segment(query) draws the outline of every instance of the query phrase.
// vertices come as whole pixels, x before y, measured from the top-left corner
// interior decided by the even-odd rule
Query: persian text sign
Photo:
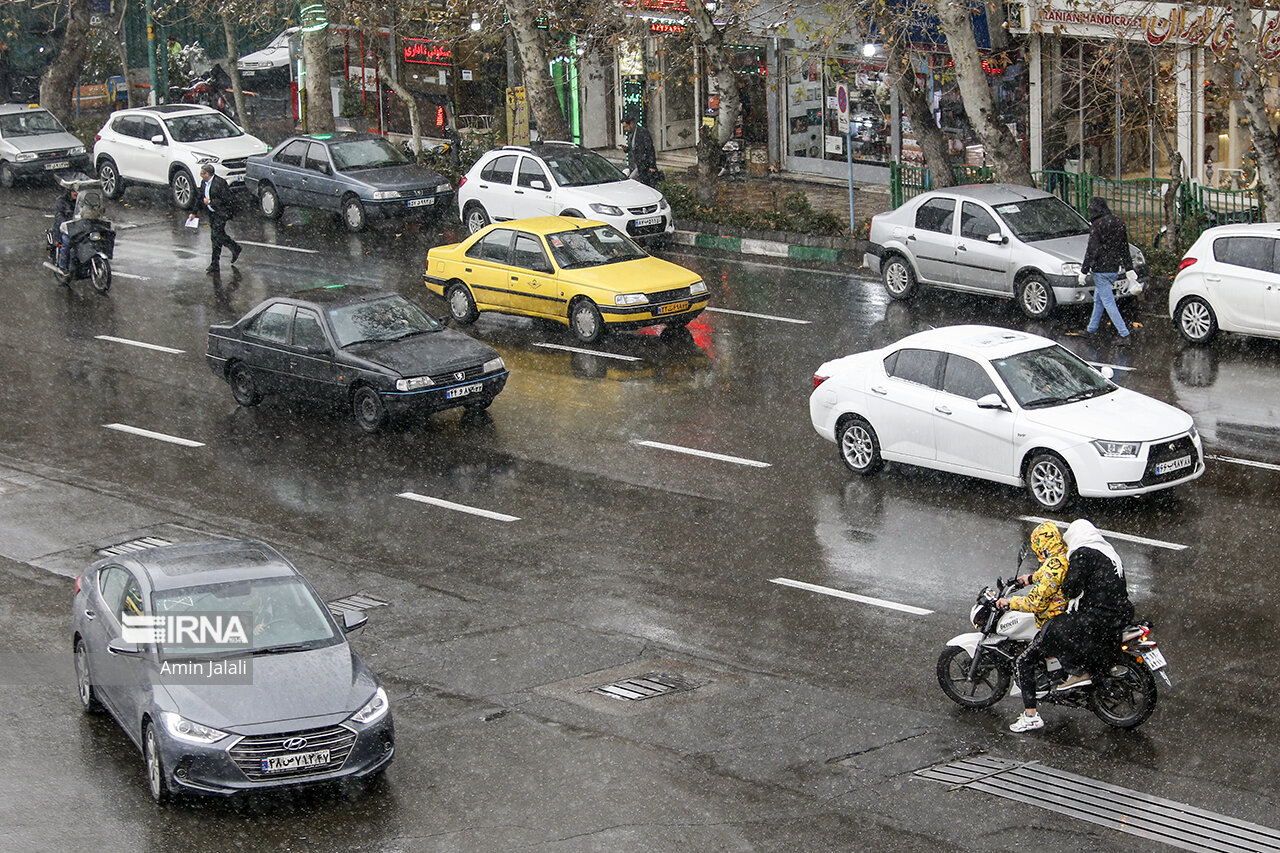
[[[447,66],[451,65],[451,47],[445,43],[416,38],[404,38],[403,43],[404,62]]]

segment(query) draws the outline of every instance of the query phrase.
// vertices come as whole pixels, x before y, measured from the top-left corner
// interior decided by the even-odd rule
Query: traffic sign
[[[850,129],[849,114],[849,101],[848,88],[846,83],[837,83],[837,89],[838,129],[839,133],[848,135]]]

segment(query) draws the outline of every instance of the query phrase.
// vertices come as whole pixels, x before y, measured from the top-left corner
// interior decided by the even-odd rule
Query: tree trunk
[[[1252,4],[1246,0],[1231,0],[1230,5],[1235,27],[1234,45],[1238,52],[1241,77],[1241,97],[1245,114],[1249,120],[1257,166],[1257,184],[1261,193],[1266,221],[1280,221],[1280,154],[1277,150],[1277,135],[1272,131],[1266,109],[1264,92],[1267,85],[1259,74],[1264,67],[1259,51],[1258,38],[1252,19]],[[1273,69],[1266,68],[1269,77]]]
[[[330,83],[328,36],[327,30],[303,34],[303,56],[306,75],[305,126],[308,133],[331,132],[335,130]]]
[[[239,124],[246,132],[250,131],[249,121],[246,109],[241,77],[238,65],[239,56],[235,27],[225,6],[220,13],[226,42],[228,71],[232,81],[233,95]]]
[[[704,4],[700,2],[692,2],[688,4],[690,22],[697,40],[706,52],[710,75],[715,81],[719,99],[719,107],[716,122],[716,141],[722,146],[734,138],[741,110],[741,100],[729,55],[724,46],[724,33],[716,28]]]
[[[389,71],[392,60],[392,51],[382,49],[382,40],[376,37],[370,41],[381,58],[378,67],[378,75],[380,79],[387,87],[391,89],[406,107],[408,111],[414,156],[420,163],[422,157],[421,142],[422,137],[420,115],[417,101],[405,86],[393,79]]]
[[[529,106],[542,140],[567,140],[569,136],[567,124],[548,70],[548,65],[539,30],[536,25],[539,14],[537,5],[531,0],[506,0],[507,16],[511,24],[522,68],[524,85]]]
[[[954,186],[957,182],[948,157],[947,142],[937,124],[924,92],[919,86],[904,35],[887,15],[882,15],[878,23],[885,42],[887,65],[902,106],[908,117],[913,131],[921,147],[930,174],[932,187],[938,188]]]
[[[40,83],[40,102],[64,124],[71,124],[74,115],[72,101],[73,92],[85,57],[89,27],[89,0],[69,0],[68,7],[69,17],[60,53],[42,76]]]
[[[1000,120],[976,43],[969,6],[965,0],[937,0],[936,11],[950,51],[965,112],[994,167],[996,181],[1034,186],[1029,165],[1012,133]]]
[[[1171,157],[1170,176],[1167,190],[1163,200],[1163,212],[1164,226],[1160,237],[1157,242],[1161,247],[1173,251],[1179,251],[1180,229],[1180,213],[1178,203],[1182,181],[1182,159],[1181,154],[1174,152]]]

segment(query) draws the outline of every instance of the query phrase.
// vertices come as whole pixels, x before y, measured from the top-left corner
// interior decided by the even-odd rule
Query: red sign
[[[425,39],[405,38],[403,48],[403,57],[405,62],[422,64],[450,66],[452,53],[451,47],[447,43],[435,42]]]
[[[652,21],[650,24],[650,31],[656,33],[669,33],[674,34],[683,33],[686,28],[682,25],[673,23]]]

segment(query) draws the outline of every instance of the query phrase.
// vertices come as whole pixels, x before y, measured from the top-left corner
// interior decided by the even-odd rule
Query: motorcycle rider
[[[74,218],[78,193],[78,189],[73,186],[68,188],[56,201],[53,217],[53,229],[58,241],[57,264],[60,271],[67,272],[69,265],[69,257],[70,241],[63,225]]]
[[[1010,599],[1000,598],[996,603],[999,608],[1034,613],[1037,628],[1043,629],[1045,625],[1065,611],[1068,603],[1062,592],[1064,579],[1068,574],[1068,548],[1057,525],[1050,520],[1038,525],[1031,533],[1030,544],[1041,564],[1035,571],[1018,579],[1024,585],[1031,583],[1031,589],[1024,595]],[[1037,710],[1036,682],[1035,675],[1045,656],[1041,642],[1044,635],[1042,630],[1016,660],[1014,669],[1016,682],[1024,698],[1024,711],[1010,727],[1013,732],[1023,732],[1043,727],[1044,723]]]

